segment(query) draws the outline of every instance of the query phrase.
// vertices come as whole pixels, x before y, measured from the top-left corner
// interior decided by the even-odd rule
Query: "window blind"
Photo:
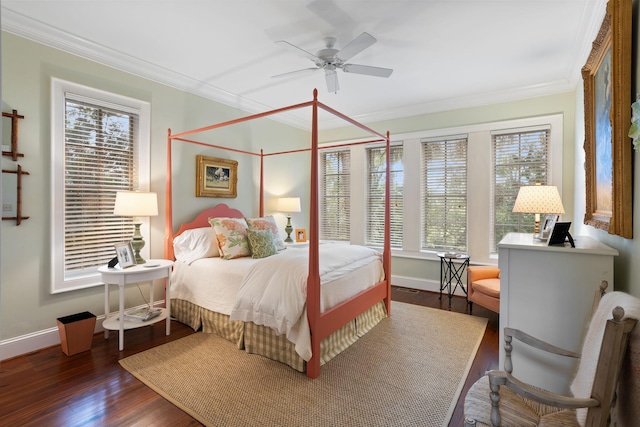
[[[367,216],[365,244],[370,245],[384,245],[384,229],[385,217],[384,213],[386,178],[386,147],[367,148],[368,183],[367,188]],[[401,248],[403,240],[403,189],[404,185],[403,150],[402,145],[395,145],[390,148],[390,243],[392,247]]]
[[[351,171],[350,162],[350,151],[346,150],[338,151],[324,151],[320,153],[321,188],[320,213],[320,239],[329,240],[350,241],[350,175]]]
[[[423,202],[422,250],[452,251],[467,252],[467,136],[455,136],[447,138],[422,140],[423,174],[422,184]]]
[[[114,255],[114,244],[130,240],[133,233],[132,218],[113,216],[113,210],[116,192],[122,190],[133,191],[137,185],[137,158],[135,137],[139,118],[137,114],[90,102],[81,97],[65,94],[64,156],[64,266],[65,278],[88,271],[94,271],[101,265],[105,265]]]
[[[520,187],[539,183],[544,185],[548,183],[550,127],[546,126],[533,129],[519,130],[492,134],[493,176],[492,188],[493,202],[493,228],[491,248],[494,253],[497,249],[497,244],[508,232],[533,232],[534,214],[513,213],[512,210]]]

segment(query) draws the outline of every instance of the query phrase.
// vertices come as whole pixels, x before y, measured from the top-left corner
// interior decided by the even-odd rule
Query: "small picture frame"
[[[302,228],[297,228],[299,229],[295,229],[295,234],[296,242],[306,242],[307,240],[306,233],[306,229]]]
[[[556,222],[550,235],[548,239],[548,246],[557,245],[563,245],[567,241],[569,242],[571,247],[575,248],[575,244],[573,239],[569,231],[572,222]]]
[[[540,240],[547,240],[549,237],[555,225],[559,220],[559,214],[546,214],[541,224],[540,229]]]
[[[123,243],[114,245],[119,266],[123,269],[136,265],[136,260],[134,254],[133,248],[131,242],[127,242]]]

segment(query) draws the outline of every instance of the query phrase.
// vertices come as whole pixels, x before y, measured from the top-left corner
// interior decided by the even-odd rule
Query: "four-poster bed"
[[[241,218],[247,215],[223,205],[202,212],[190,223],[182,226],[177,234],[173,234],[172,199],[172,141],[178,141],[260,157],[259,216],[264,218],[264,157],[311,151],[308,253],[306,285],[306,315],[310,337],[310,358],[304,363],[299,360],[292,363],[289,356],[282,356],[282,352],[288,352],[286,338],[281,335],[274,334],[267,339],[282,341],[276,350],[263,351],[260,345],[252,342],[252,337],[261,336],[255,339],[260,341],[267,328],[253,322],[234,322],[224,315],[223,327],[214,319],[209,329],[226,337],[233,336],[234,341],[239,335],[243,341],[242,345],[251,347],[250,352],[262,354],[288,364],[298,370],[305,370],[308,377],[315,378],[319,375],[321,362],[329,359],[343,349],[332,344],[347,329],[362,328],[354,332],[357,337],[366,332],[383,317],[390,314],[390,279],[391,275],[389,185],[385,191],[385,210],[384,243],[380,266],[382,270],[377,277],[373,269],[366,272],[358,270],[349,272],[342,280],[354,282],[354,275],[367,275],[375,278],[372,283],[354,291],[356,295],[349,295],[338,302],[324,303],[321,297],[321,257],[324,261],[337,246],[320,249],[318,210],[318,153],[321,149],[318,145],[318,107],[371,134],[375,139],[340,145],[345,146],[385,141],[386,145],[386,182],[389,183],[390,143],[389,134],[383,135],[317,101],[317,90],[314,90],[313,100],[308,102],[228,121],[173,135],[168,131],[166,190],[165,237],[165,258],[174,260],[174,239],[189,229],[206,229],[209,225],[209,218]],[[303,149],[269,153],[257,153],[186,139],[192,135],[265,117],[291,110],[312,107],[311,146]],[[180,319],[181,313],[188,319],[190,312],[198,308],[188,302],[178,299],[171,302],[177,306],[171,311]],[[204,310],[204,317],[210,316],[219,320],[220,314],[213,310]],[[298,248],[289,248],[287,256],[299,256]],[[195,272],[197,263],[204,264],[206,260],[199,260],[192,265]],[[324,273],[323,269],[322,288],[325,293]],[[198,327],[199,318],[190,326]],[[180,295],[180,291],[176,294],[172,286],[172,295]],[[174,276],[179,278],[182,273],[178,271]],[[192,291],[185,291],[184,296]]]

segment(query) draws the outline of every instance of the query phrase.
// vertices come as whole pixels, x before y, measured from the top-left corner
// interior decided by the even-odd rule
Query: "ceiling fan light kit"
[[[346,63],[348,60],[373,44],[377,41],[374,37],[364,31],[340,50],[334,48],[337,39],[334,37],[324,37],[325,48],[318,51],[315,55],[301,48],[283,40],[276,42],[282,46],[299,54],[313,61],[317,68],[308,68],[276,75],[271,77],[277,78],[290,76],[324,69],[327,88],[329,92],[337,92],[339,88],[338,78],[336,70],[341,68],[343,72],[388,78],[392,73],[393,69],[363,65]]]

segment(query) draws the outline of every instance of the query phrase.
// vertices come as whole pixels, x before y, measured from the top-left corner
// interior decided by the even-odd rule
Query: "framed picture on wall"
[[[632,2],[628,0],[608,0],[605,17],[598,34],[592,45],[592,50],[582,70],[584,85],[585,125],[585,171],[586,205],[584,223],[626,238],[632,238],[633,193],[632,188],[632,145],[628,132],[631,116]]]
[[[196,159],[196,197],[210,197],[233,198],[237,197],[237,178],[238,162],[233,160],[223,159],[198,155]]]

